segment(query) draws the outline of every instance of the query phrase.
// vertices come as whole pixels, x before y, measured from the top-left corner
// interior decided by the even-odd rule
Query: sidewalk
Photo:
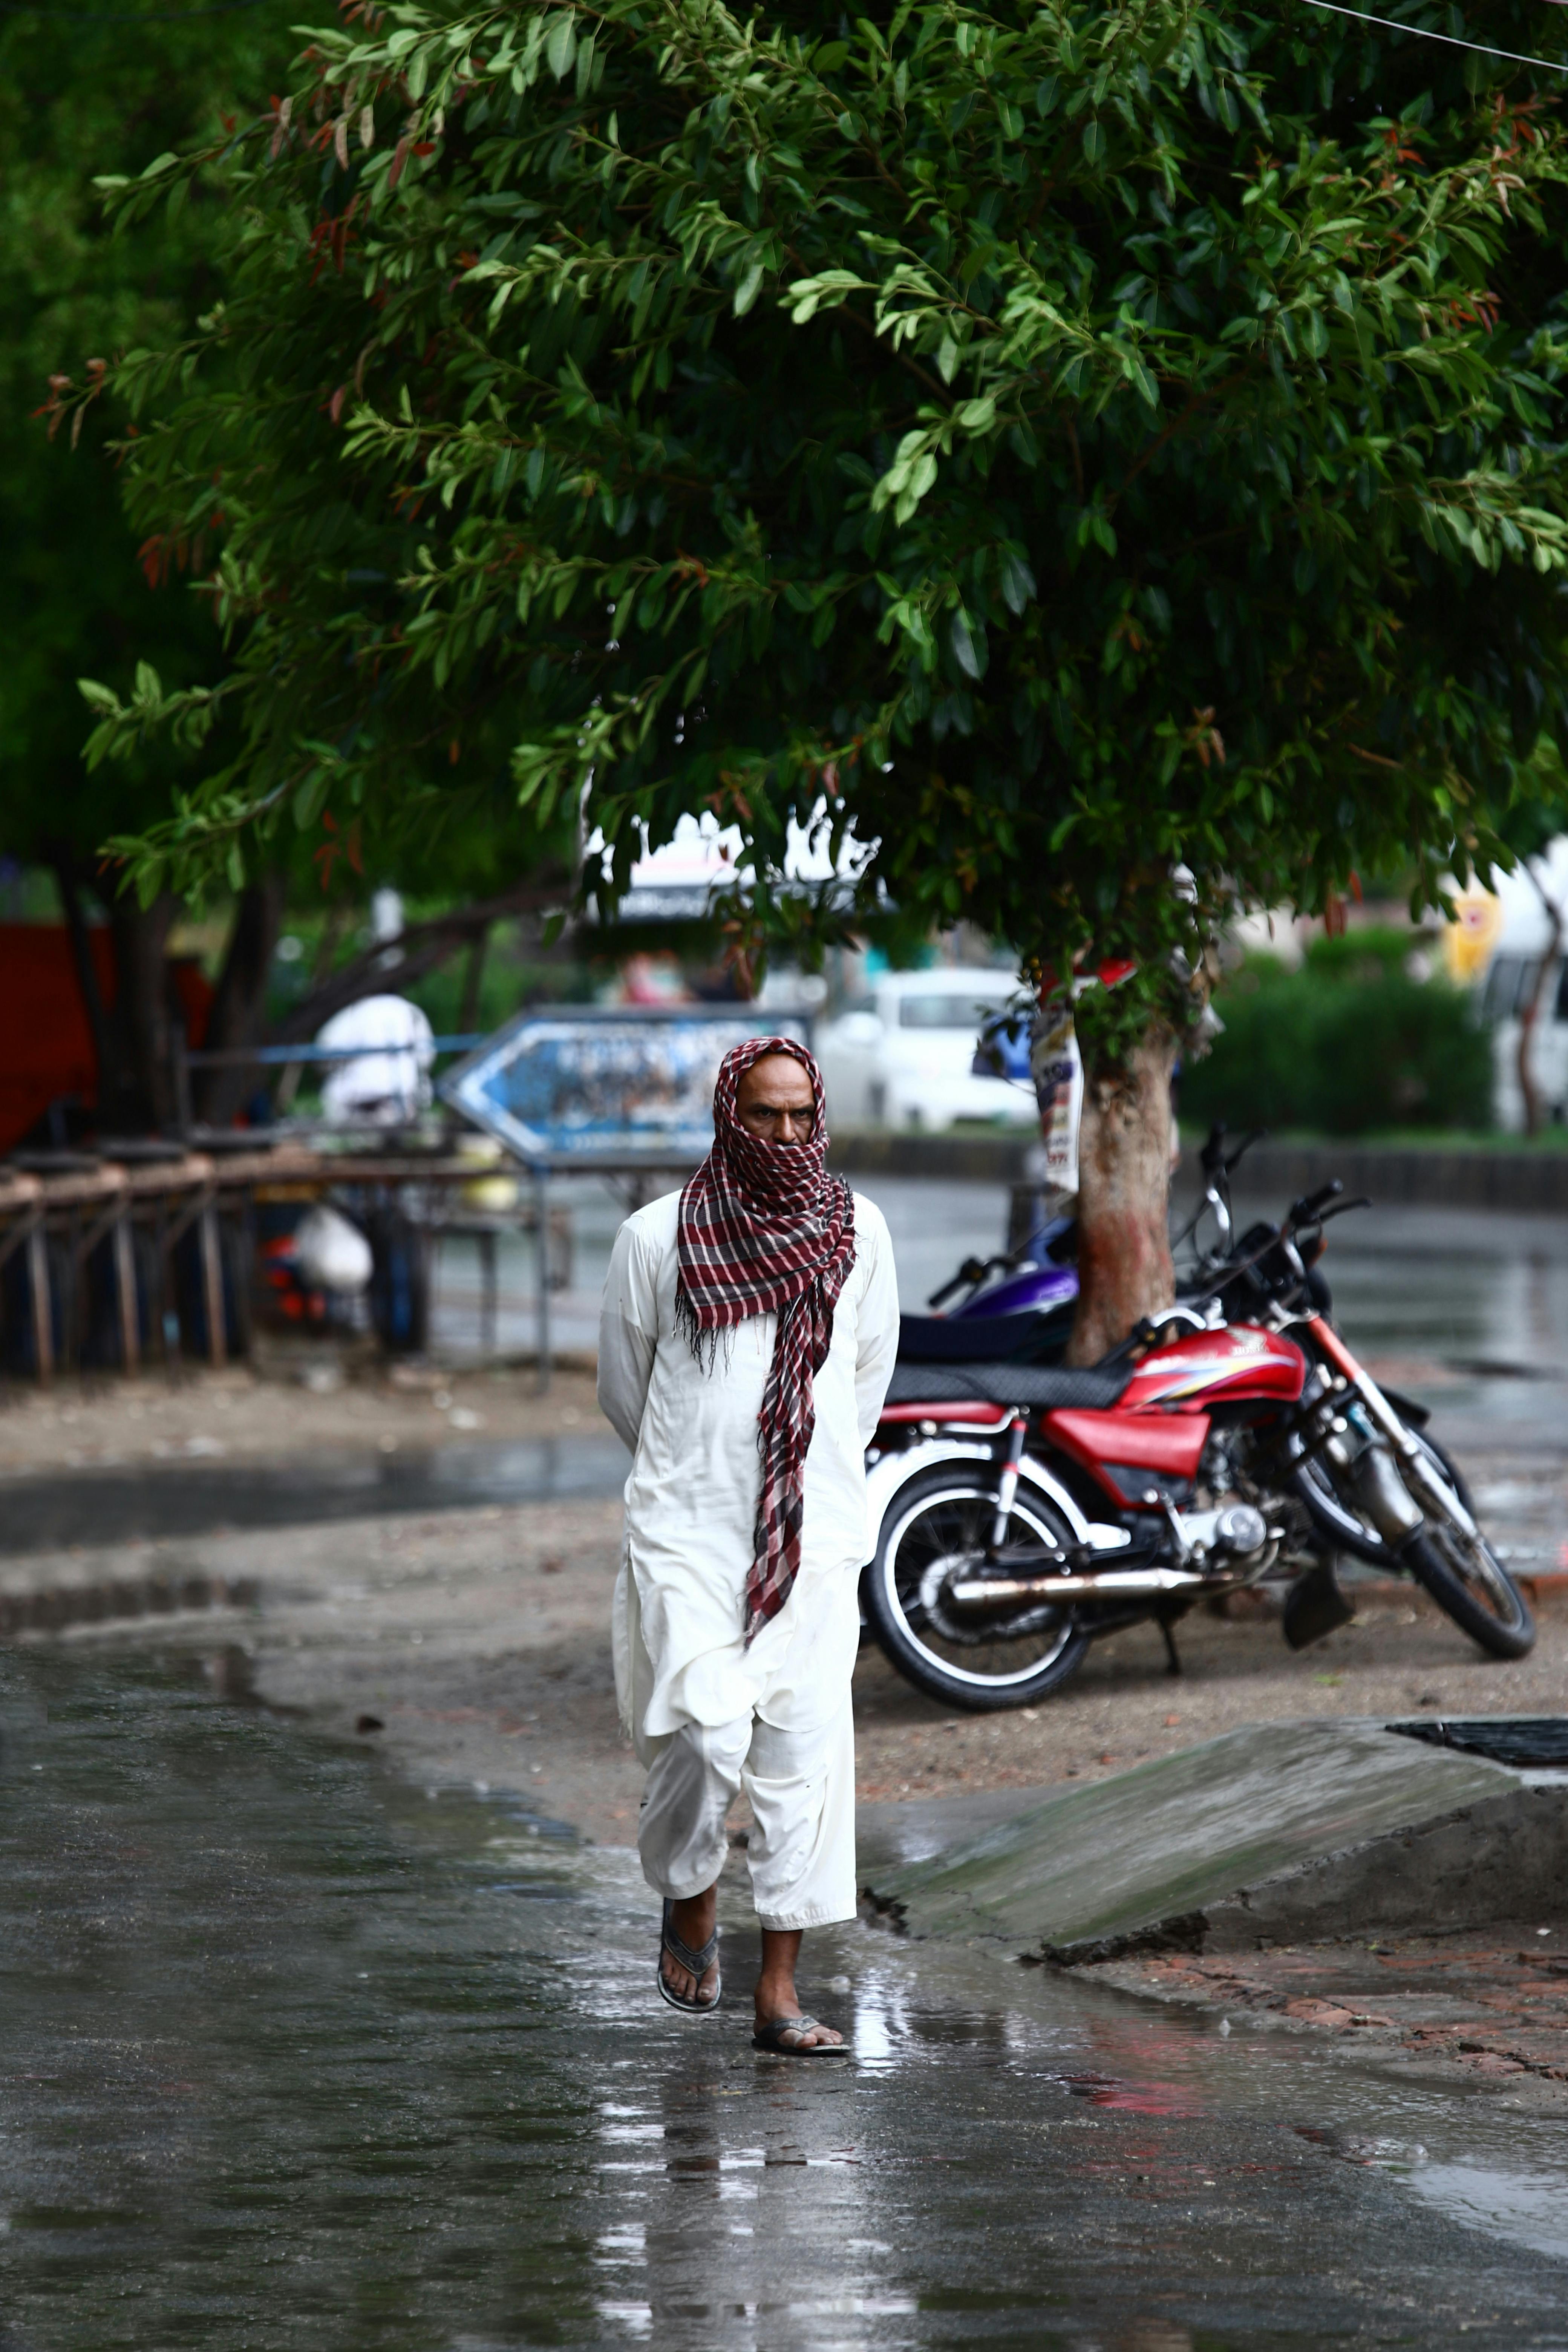
[[[1559,1918],[1487,1933],[1438,1937],[1391,1937],[1334,1946],[1283,1947],[1247,1956],[1172,1955],[1100,1963],[1075,1973],[1142,1996],[1199,2006],[1289,2031],[1342,2037],[1402,2071],[1453,2074],[1507,2089],[1515,2102],[1568,2114],[1568,1921]]]

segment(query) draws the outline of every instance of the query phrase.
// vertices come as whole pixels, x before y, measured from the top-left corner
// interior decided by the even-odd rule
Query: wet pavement
[[[674,2019],[652,1997],[653,1907],[628,1853],[582,1847],[563,1828],[472,1790],[412,1789],[259,1708],[223,1706],[155,1657],[39,1651],[0,1654],[0,2340],[9,2352],[103,2352],[103,2347],[493,2347],[546,2345],[774,2347],[1030,2345],[1079,2352],[1212,2352],[1289,2346],[1568,2345],[1568,2144],[1562,2124],[1510,2108],[1505,2088],[1456,2094],[1249,2024],[1191,2018],[968,1946],[901,1940],[863,1925],[813,1937],[806,2000],[849,2028],[852,2059],[805,2064],[753,2056],[744,2026],[750,1939],[740,1886],[728,1896],[727,2007],[714,2021]]]

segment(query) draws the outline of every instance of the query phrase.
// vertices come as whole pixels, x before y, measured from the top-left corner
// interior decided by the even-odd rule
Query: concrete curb
[[[1342,1142],[1263,1142],[1254,1147],[1243,1163],[1247,1192],[1288,1200],[1339,1176],[1349,1192],[1367,1192],[1377,1205],[1472,1207],[1515,1212],[1568,1213],[1568,1150],[1513,1150],[1425,1145],[1403,1146],[1361,1143],[1350,1138]],[[834,1170],[847,1176],[889,1176],[1010,1184],[1026,1181],[1029,1136],[911,1134],[863,1131],[835,1136],[830,1158]],[[1190,1190],[1195,1179],[1194,1155],[1189,1150],[1177,1190]]]
[[[1519,1213],[1568,1212],[1568,1152],[1445,1148],[1438,1144],[1406,1147],[1362,1144],[1348,1139],[1343,1143],[1260,1142],[1248,1152],[1237,1179],[1248,1192],[1287,1202],[1339,1177],[1348,1194],[1367,1193],[1376,1205],[1465,1207]]]
[[[954,1815],[944,1839],[934,1817],[914,1824],[906,1859],[871,1860],[865,1894],[869,1910],[909,1934],[992,1937],[1025,1957],[1077,1964],[1150,1952],[1232,1952],[1375,1928],[1451,1932],[1560,1906],[1568,1876],[1568,1773],[1529,1777],[1481,1756],[1404,1737],[1373,1718],[1254,1725],[1081,1789],[1037,1791],[1032,1804],[1015,1792],[983,1828],[976,1807]]]
[[[834,1135],[828,1160],[833,1171],[847,1176],[889,1176],[1010,1184],[1026,1181],[1027,1158],[1037,1140],[1027,1132],[1014,1135],[970,1134],[927,1135],[861,1129]]]

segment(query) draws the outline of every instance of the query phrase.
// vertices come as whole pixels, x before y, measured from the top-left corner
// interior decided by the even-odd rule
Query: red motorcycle
[[[1352,1613],[1336,1581],[1335,1560],[1345,1553],[1414,1580],[1490,1655],[1520,1658],[1535,1641],[1530,1608],[1479,1525],[1462,1474],[1426,1431],[1425,1408],[1376,1384],[1322,1310],[1312,1275],[1329,1218],[1363,1202],[1337,1201],[1338,1182],[1296,1203],[1279,1229],[1256,1227],[1180,1305],[1144,1323],[1109,1360],[1085,1370],[992,1362],[900,1363],[867,1463],[877,1546],[862,1584],[864,1612],[888,1658],[914,1684],[947,1705],[979,1712],[1026,1704],[1062,1686],[1096,1637],[1145,1618],[1161,1623],[1174,1667],[1172,1624],[1201,1598],[1288,1579],[1284,1633],[1294,1647],[1318,1638]]]

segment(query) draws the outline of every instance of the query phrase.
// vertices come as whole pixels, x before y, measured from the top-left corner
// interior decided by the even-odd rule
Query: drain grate
[[[1444,1719],[1389,1722],[1384,1727],[1393,1733],[1479,1756],[1516,1769],[1568,1769],[1568,1717],[1500,1717],[1488,1718]]]

